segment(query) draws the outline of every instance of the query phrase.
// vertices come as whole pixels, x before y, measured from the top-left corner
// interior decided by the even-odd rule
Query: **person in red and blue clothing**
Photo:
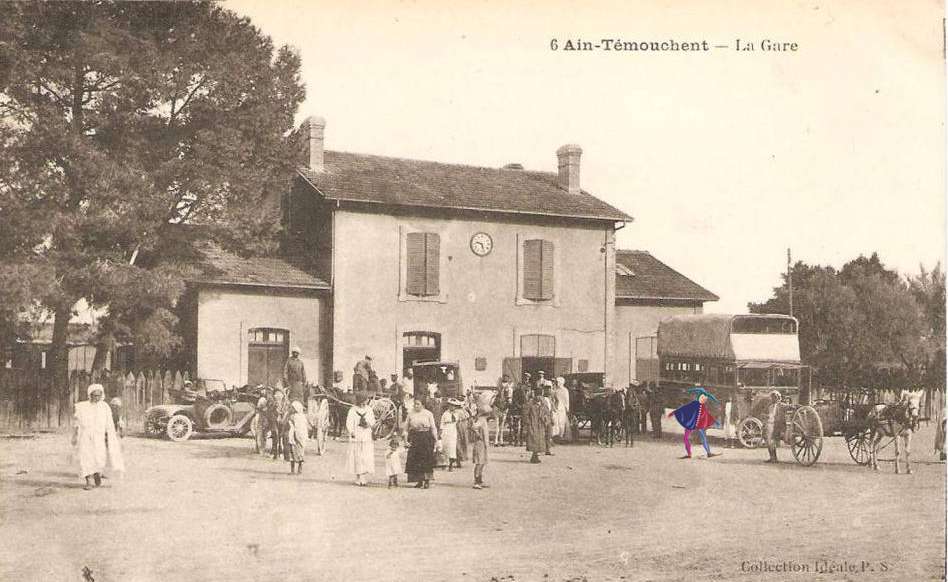
[[[669,417],[674,416],[684,429],[684,441],[686,453],[681,459],[692,458],[690,437],[693,430],[698,432],[708,457],[717,456],[721,453],[712,453],[708,444],[705,429],[715,425],[716,421],[709,411],[707,404],[708,400],[719,401],[702,387],[695,387],[688,390],[688,392],[695,395],[695,399],[668,414]]]

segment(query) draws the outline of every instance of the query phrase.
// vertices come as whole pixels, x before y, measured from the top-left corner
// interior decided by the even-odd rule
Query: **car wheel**
[[[166,433],[170,440],[177,442],[186,441],[193,434],[193,423],[188,417],[180,414],[176,414],[169,419],[166,428]]]

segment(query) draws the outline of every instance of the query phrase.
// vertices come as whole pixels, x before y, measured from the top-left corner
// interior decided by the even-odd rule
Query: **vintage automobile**
[[[439,362],[417,362],[412,365],[413,381],[413,394],[417,397],[427,397],[431,388],[435,387],[442,398],[464,398],[464,391],[459,364],[454,362],[437,361]]]
[[[175,442],[188,440],[194,432],[207,433],[230,434],[236,436],[244,436],[250,429],[251,421],[254,416],[256,395],[251,393],[228,390],[222,381],[206,379],[195,382],[195,390],[170,391],[175,403],[152,406],[145,411],[145,433],[157,436],[164,435]]]

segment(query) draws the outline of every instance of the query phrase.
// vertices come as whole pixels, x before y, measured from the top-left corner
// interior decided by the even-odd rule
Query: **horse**
[[[900,474],[900,458],[904,450],[906,469],[908,474],[912,473],[910,462],[910,452],[912,435],[918,428],[920,405],[920,401],[924,392],[920,390],[911,392],[903,390],[898,403],[887,405],[876,405],[867,416],[867,422],[870,433],[870,457],[869,468],[878,471],[877,459],[879,444],[883,437],[893,437],[895,445],[895,473]]]
[[[597,394],[590,398],[584,398],[584,408],[591,420],[592,430],[595,435],[598,444],[612,447],[616,438],[621,430],[623,410],[625,409],[625,396],[621,391],[609,390],[605,393]]]
[[[509,403],[506,414],[507,423],[510,435],[510,443],[514,446],[519,446],[524,445],[522,416],[525,404],[527,400],[527,390],[521,385],[517,385],[513,390],[513,394]]]
[[[640,403],[637,395],[634,389],[630,388],[623,391],[624,395],[624,404],[622,412],[621,424],[625,439],[626,446],[634,446],[634,434],[639,431],[639,415]]]

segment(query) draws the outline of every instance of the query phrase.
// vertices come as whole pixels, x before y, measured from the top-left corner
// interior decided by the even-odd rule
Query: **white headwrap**
[[[566,382],[565,378],[561,376],[557,376],[556,379],[556,383],[557,387],[565,387],[565,382]]]
[[[93,392],[101,392],[104,398],[105,393],[104,386],[97,383],[95,383],[88,386],[87,391],[87,395],[90,399]]]

